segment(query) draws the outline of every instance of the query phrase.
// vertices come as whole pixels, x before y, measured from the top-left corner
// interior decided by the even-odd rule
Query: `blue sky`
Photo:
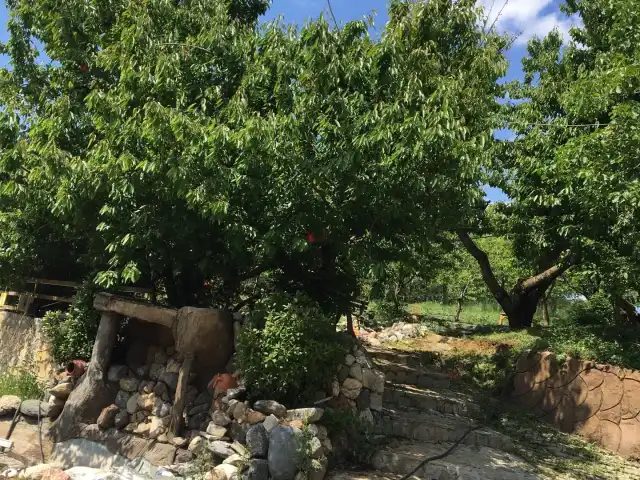
[[[495,22],[501,30],[521,33],[508,55],[510,66],[506,80],[520,79],[522,75],[520,59],[524,56],[527,41],[535,35],[543,36],[556,27],[563,33],[566,41],[572,21],[562,14],[559,9],[560,0],[510,0],[505,4],[505,0],[478,0],[489,12],[489,23]],[[376,12],[375,21],[376,29],[382,30],[387,20],[387,0],[332,0],[333,10],[339,22],[345,22],[362,18],[371,13]],[[266,21],[282,15],[285,21],[301,25],[309,18],[316,17],[327,8],[326,0],[272,0],[272,5],[265,17]],[[3,1],[0,7],[0,41],[5,41],[9,38],[6,30],[7,12]],[[501,191],[494,189],[487,189],[487,197],[491,200],[501,200],[506,198]],[[0,58],[0,65],[4,64],[4,59]]]

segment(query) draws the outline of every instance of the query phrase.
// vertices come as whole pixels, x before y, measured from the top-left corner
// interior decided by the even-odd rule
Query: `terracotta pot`
[[[75,378],[81,377],[84,373],[86,369],[86,362],[82,360],[73,360],[67,364],[66,369],[66,373],[70,375]]]

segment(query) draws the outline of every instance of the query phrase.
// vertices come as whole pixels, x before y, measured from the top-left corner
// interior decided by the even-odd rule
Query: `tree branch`
[[[498,282],[492,270],[487,254],[477,246],[465,230],[459,229],[457,232],[458,237],[465,248],[476,260],[480,267],[482,276],[485,283],[496,300],[507,314],[511,311],[513,306],[511,299],[505,289]]]
[[[534,289],[544,286],[549,286],[554,280],[560,276],[571,267],[579,263],[579,257],[575,254],[570,254],[559,264],[557,264],[540,273],[529,278],[521,283],[521,291],[527,293]]]

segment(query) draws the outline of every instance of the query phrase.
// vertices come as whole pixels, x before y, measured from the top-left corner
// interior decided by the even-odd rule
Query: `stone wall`
[[[49,352],[49,348],[44,339],[42,329],[42,319],[24,315],[19,313],[4,311],[0,311],[0,373],[23,369],[36,373],[41,380],[49,379],[54,371],[54,364]]]
[[[518,404],[534,412],[536,415],[567,433],[576,433],[618,454],[629,456],[637,456],[640,451],[640,372],[569,358],[561,365],[551,352],[524,354],[517,361],[513,386],[512,397]]]

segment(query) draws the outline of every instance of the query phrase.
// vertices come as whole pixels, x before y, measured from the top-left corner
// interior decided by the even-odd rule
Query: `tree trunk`
[[[180,368],[174,404],[173,406],[170,423],[170,431],[174,438],[180,436],[183,426],[183,414],[185,406],[185,401],[187,390],[189,377],[193,365],[194,357],[190,355],[185,358]]]
[[[455,317],[455,321],[459,323],[461,313],[462,311],[464,298],[465,298],[469,283],[466,283],[460,295],[457,300],[457,309]]]
[[[58,442],[72,438],[78,434],[86,424],[94,423],[104,408],[113,402],[118,389],[117,385],[109,385],[105,379],[110,363],[120,319],[118,314],[111,312],[102,312],[101,317],[88,368],[77,386],[72,392],[67,401],[61,414],[52,426],[51,433]]]
[[[353,320],[352,316],[351,311],[348,311],[346,315],[347,321],[347,330],[350,335],[354,337],[356,337],[356,335],[353,326]]]
[[[447,284],[443,284],[442,287],[442,298],[441,302],[443,305],[447,305],[449,303],[448,286]]]
[[[542,318],[542,325],[543,327],[547,327],[550,325],[550,321],[547,296],[546,295],[542,298],[541,303],[543,320]]]
[[[465,230],[459,230],[457,233],[460,240],[469,253],[475,258],[480,267],[483,279],[490,291],[509,319],[509,326],[514,329],[531,327],[538,303],[552,283],[572,266],[578,264],[580,260],[578,255],[570,254],[559,263],[527,279],[519,280],[509,294],[498,282],[492,270],[487,254],[476,245]]]

